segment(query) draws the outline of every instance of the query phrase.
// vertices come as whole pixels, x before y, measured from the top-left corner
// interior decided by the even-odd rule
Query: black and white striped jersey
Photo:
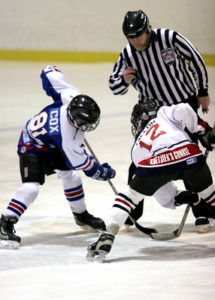
[[[200,96],[208,96],[208,80],[207,73],[203,59],[199,52],[190,41],[180,34],[170,29],[153,29],[151,41],[148,48],[143,51],[137,51],[129,42],[122,51],[115,65],[109,80],[109,85],[114,95],[124,94],[128,91],[129,85],[123,80],[123,71],[128,67],[133,67],[136,71],[136,77],[132,84],[135,89],[144,97],[155,99],[162,105],[167,105],[176,104],[198,94]]]

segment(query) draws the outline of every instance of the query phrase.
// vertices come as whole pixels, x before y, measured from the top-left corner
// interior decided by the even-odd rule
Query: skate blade
[[[92,232],[97,232],[97,230],[90,226],[86,224],[79,221],[80,220],[75,220],[76,225],[78,225],[83,231]]]
[[[17,249],[19,247],[20,243],[16,241],[6,240],[0,240],[0,248],[3,249]]]
[[[80,228],[81,229],[84,231],[89,232],[98,232],[98,230],[97,230],[92,227],[88,225],[78,225]]]
[[[130,232],[133,231],[134,227],[134,225],[124,224],[123,228],[121,230],[126,232]]]
[[[200,225],[196,226],[198,232],[201,233],[207,233],[211,231],[212,231],[213,226],[210,225],[212,224],[207,224],[205,225]]]
[[[102,251],[97,251],[97,253],[92,252],[88,252],[86,257],[89,262],[95,262],[102,263],[106,260],[105,259],[107,253],[101,250]]]

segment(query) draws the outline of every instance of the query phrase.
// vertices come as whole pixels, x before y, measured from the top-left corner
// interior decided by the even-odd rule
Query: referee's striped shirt
[[[185,101],[191,97],[196,95],[201,96],[208,96],[208,83],[207,72],[202,58],[198,50],[192,44],[192,43],[180,34],[172,30],[166,29],[153,29],[151,41],[149,47],[143,51],[138,51],[129,43],[122,51],[115,65],[109,81],[110,88],[115,95],[124,94],[128,91],[129,85],[123,80],[123,71],[128,67],[133,67],[136,71],[136,77],[132,84],[135,89],[144,97],[154,99],[158,101],[160,105],[167,105],[176,104],[180,102]],[[193,74],[193,79],[189,72]]]

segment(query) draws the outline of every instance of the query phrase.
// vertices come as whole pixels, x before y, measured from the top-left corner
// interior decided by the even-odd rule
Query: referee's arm
[[[174,44],[180,56],[187,61],[189,70],[190,70],[192,74],[196,84],[198,91],[198,96],[202,97],[208,95],[208,77],[206,68],[202,57],[198,50],[194,47],[192,43],[183,36],[180,34],[175,32],[175,42]]]
[[[123,77],[124,70],[127,68],[125,61],[125,60],[122,55],[122,52],[114,66],[113,71],[109,79],[109,86],[112,91],[114,95],[120,95],[125,94],[128,90],[129,86],[130,85],[126,83]]]

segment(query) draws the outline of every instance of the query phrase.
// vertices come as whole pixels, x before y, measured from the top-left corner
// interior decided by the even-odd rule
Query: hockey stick
[[[186,220],[190,210],[190,206],[191,205],[187,204],[182,220],[179,226],[175,231],[168,233],[158,233],[160,232],[152,233],[150,234],[151,238],[157,240],[163,241],[167,240],[171,240],[179,237],[182,231]]]
[[[182,220],[178,228],[174,231],[170,233],[154,233],[150,234],[150,235],[152,239],[161,240],[171,240],[179,237],[180,236],[186,221],[188,215],[190,210],[190,206],[191,205],[187,204],[184,214],[182,218]],[[204,155],[206,159],[207,159],[209,152],[208,148],[207,150],[206,148]],[[215,135],[215,122],[212,129],[212,135]]]
[[[140,230],[142,232],[150,236],[151,236],[152,233],[157,233],[157,231],[155,229],[151,228],[147,228],[142,226],[135,221],[137,220],[134,220],[131,216],[130,214],[129,217],[134,224],[135,224],[136,228]],[[91,154],[100,165],[99,161],[94,152],[89,144],[85,138],[84,141],[85,144],[89,150]],[[110,186],[115,194],[116,196],[118,193],[115,187],[110,179],[107,180]]]

